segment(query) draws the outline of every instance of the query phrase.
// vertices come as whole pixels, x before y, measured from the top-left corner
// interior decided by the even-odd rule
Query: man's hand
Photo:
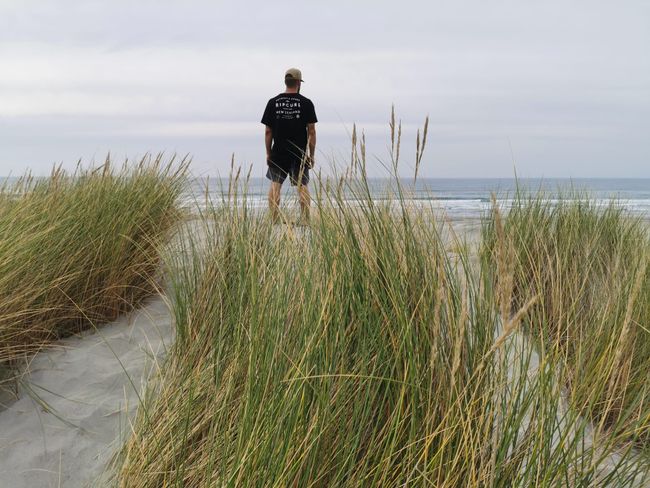
[[[311,169],[314,165],[314,157],[316,146],[316,134],[315,123],[307,124],[308,138],[308,150],[307,167]]]
[[[272,141],[273,139],[272,134],[272,130],[270,126],[265,126],[265,143],[266,155],[267,165],[270,165],[272,148]]]

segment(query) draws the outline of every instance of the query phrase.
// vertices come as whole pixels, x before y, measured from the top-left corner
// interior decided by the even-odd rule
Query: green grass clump
[[[449,486],[632,486],[640,468],[627,463],[627,450],[603,469],[603,463],[615,450],[616,441],[605,438],[592,445],[588,440],[588,422],[566,407],[562,393],[567,372],[550,354],[538,359],[533,346],[516,332],[536,301],[535,297],[507,314],[498,311],[512,300],[502,280],[495,285],[479,279],[464,251],[451,252],[439,233],[433,212],[410,210],[403,199],[398,210],[372,202],[364,179],[348,189],[361,192],[353,206],[329,185],[316,186],[317,208],[310,229],[277,226],[236,203],[209,210],[189,229],[169,257],[171,280],[170,293],[178,338],[163,371],[138,414],[133,433],[117,460],[116,484],[123,487],[326,486]]]
[[[604,208],[578,194],[552,202],[542,196],[528,196],[520,194],[505,219],[494,213],[483,229],[485,252],[491,261],[497,281],[499,255],[506,253],[511,273],[499,275],[512,291],[512,309],[517,308],[534,296],[540,297],[524,320],[524,326],[528,333],[539,340],[541,351],[554,353],[567,366],[567,391],[572,407],[586,415],[601,429],[606,429],[650,454],[650,265],[650,246],[647,223],[632,217],[614,202]]]
[[[115,172],[108,163],[94,170],[78,169],[73,175],[57,169],[46,179],[25,178],[0,190],[0,365],[8,365],[55,339],[113,319],[156,291],[154,279],[159,267],[159,247],[180,218],[178,198],[183,186],[183,163],[178,171],[162,164],[159,157],[154,160],[146,158],[132,168],[126,164]]]

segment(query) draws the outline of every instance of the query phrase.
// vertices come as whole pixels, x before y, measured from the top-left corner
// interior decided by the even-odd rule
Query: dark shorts
[[[300,183],[302,185],[307,185],[309,181],[309,168],[305,165],[299,162],[294,163],[292,164],[280,166],[268,161],[268,168],[266,176],[270,181],[282,184],[289,175],[292,186],[296,186]]]

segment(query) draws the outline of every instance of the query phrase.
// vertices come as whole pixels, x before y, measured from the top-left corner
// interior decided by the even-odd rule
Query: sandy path
[[[81,337],[71,337],[60,342],[56,348],[43,351],[32,359],[25,381],[26,388],[33,390],[53,411],[46,410],[24,387],[17,401],[0,414],[0,487],[24,488],[47,487],[80,487],[89,485],[100,475],[128,432],[128,418],[132,418],[138,405],[138,394],[144,387],[147,378],[156,365],[155,359],[161,359],[173,338],[172,320],[166,304],[159,298],[148,302],[143,308],[100,328],[99,332],[89,331]]]

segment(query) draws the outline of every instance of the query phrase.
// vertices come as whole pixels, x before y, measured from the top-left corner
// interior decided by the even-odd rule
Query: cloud
[[[483,171],[487,160],[505,176],[511,175],[508,138],[517,146],[525,170],[571,173],[573,168],[603,173],[646,174],[649,143],[644,136],[650,128],[650,58],[645,53],[650,37],[646,24],[650,8],[645,2],[546,2],[534,4],[503,0],[496,2],[355,2],[301,3],[174,1],[109,2],[63,0],[57,3],[0,1],[0,171],[18,171],[26,166],[47,167],[51,161],[75,159],[115,147],[136,151],[183,148],[213,168],[234,151],[252,160],[258,156],[261,112],[267,99],[282,89],[281,75],[288,66],[300,66],[307,80],[302,92],[315,101],[319,120],[319,147],[326,153],[346,153],[351,124],[358,121],[381,153],[385,150],[386,125],[391,106],[394,102],[411,138],[427,114],[431,117],[432,154],[437,147],[447,166],[437,168],[450,174]]]

